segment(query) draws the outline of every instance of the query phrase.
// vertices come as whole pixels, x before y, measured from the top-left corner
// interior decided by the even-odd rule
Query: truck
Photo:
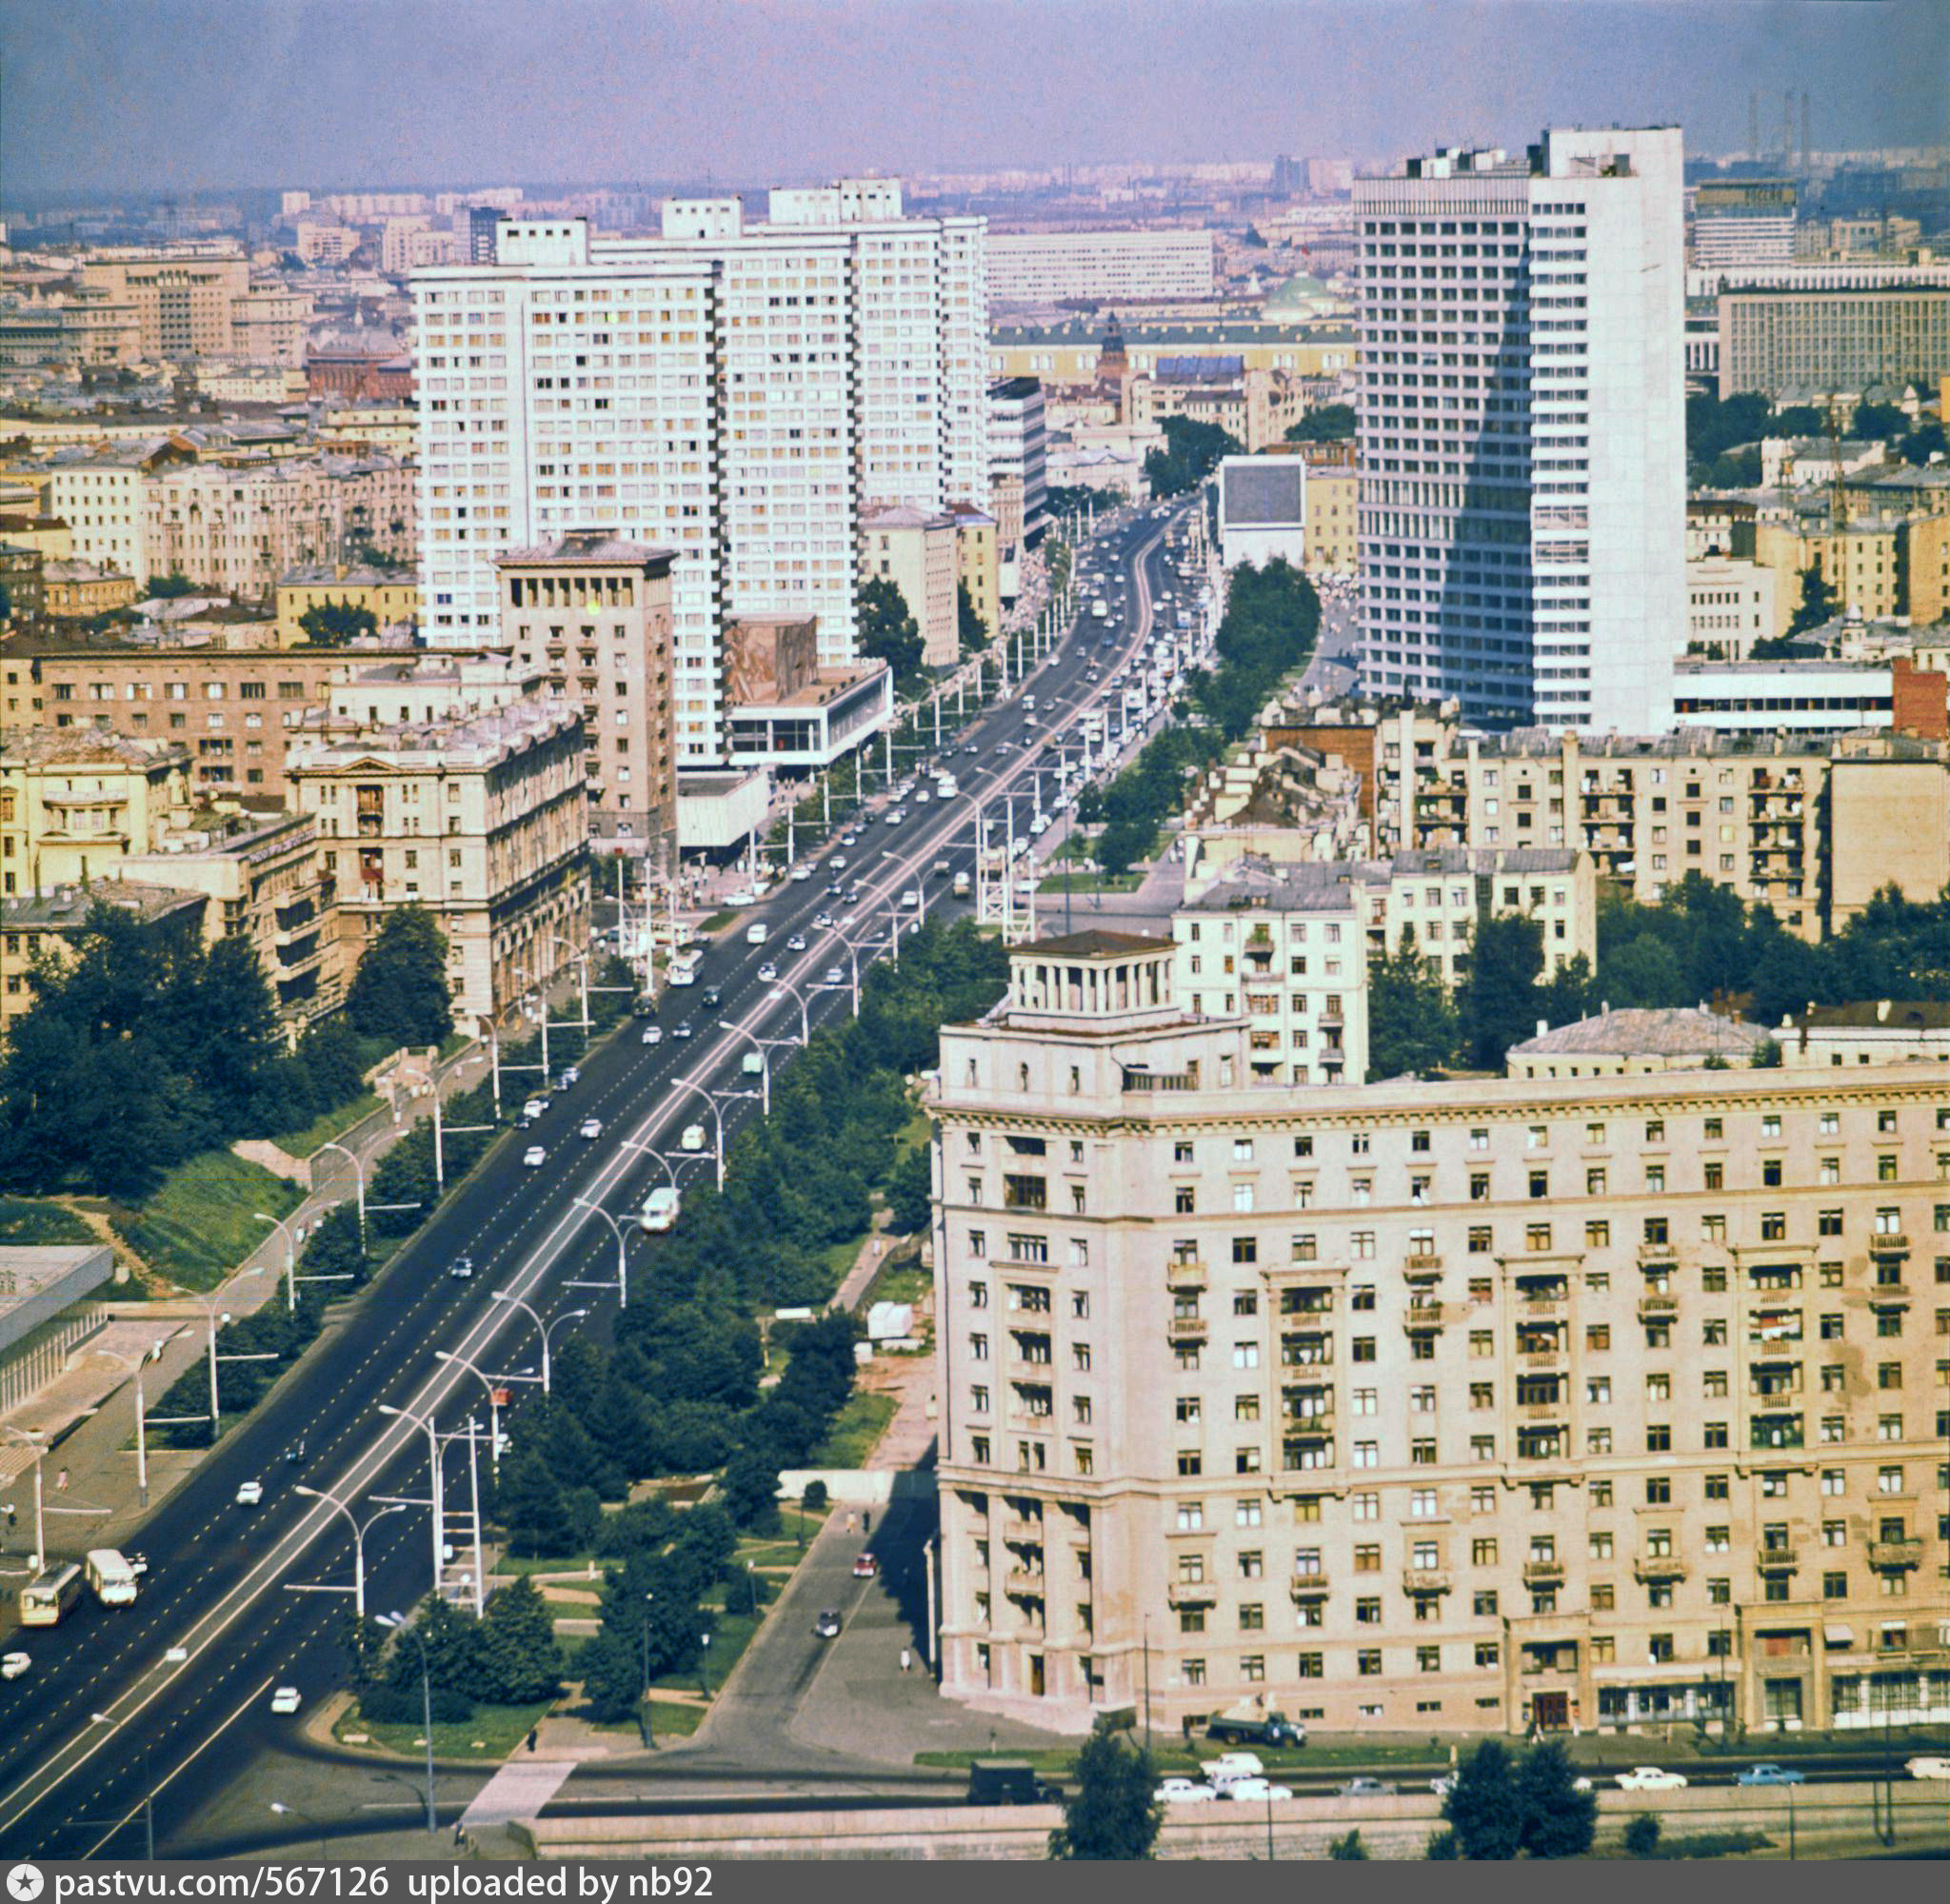
[[[972,1805],[1024,1805],[1055,1802],[1061,1791],[1037,1775],[1029,1761],[1019,1759],[995,1759],[978,1758],[970,1767],[966,1801]]]
[[[1228,1744],[1303,1747],[1306,1741],[1305,1726],[1289,1719],[1278,1710],[1262,1714],[1256,1713],[1216,1716],[1207,1722],[1204,1735],[1211,1742]]]
[[[746,939],[747,945],[757,946],[764,944],[768,937],[768,927],[766,923],[760,922],[751,924],[746,928]]]
[[[937,777],[935,790],[938,798],[945,800],[953,798],[958,790],[958,780],[953,774],[943,772]]]
[[[132,1604],[137,1597],[138,1577],[135,1569],[120,1551],[109,1549],[97,1549],[87,1552],[85,1562],[88,1584],[103,1606],[121,1606]]]
[[[1092,601],[1090,612],[1093,619],[1103,621],[1108,618],[1108,604],[1104,598],[1099,597]]]
[[[973,888],[970,874],[966,871],[962,871],[955,874],[952,886],[952,893],[955,898],[964,899],[968,898]]]

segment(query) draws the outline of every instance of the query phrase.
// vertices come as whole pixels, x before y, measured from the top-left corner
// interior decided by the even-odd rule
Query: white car
[[[29,1670],[30,1663],[30,1656],[24,1652],[15,1651],[0,1656],[0,1680],[10,1680],[19,1677]]]
[[[547,1108],[546,1101],[538,1098],[531,1098],[523,1104],[522,1116],[531,1120],[540,1119],[544,1114]]]
[[[547,1152],[544,1146],[537,1144],[527,1147],[522,1160],[525,1167],[535,1168],[542,1166],[546,1160]]]
[[[757,972],[757,978],[760,982],[768,983],[775,982],[778,976],[776,964],[770,961],[761,964]]]
[[[693,1123],[685,1127],[680,1137],[680,1148],[687,1152],[701,1152],[705,1147],[705,1132],[701,1123]]]
[[[1165,1778],[1154,1791],[1154,1801],[1166,1804],[1188,1803],[1209,1803],[1219,1795],[1211,1786],[1183,1776],[1173,1775]]]
[[[254,1507],[260,1504],[263,1497],[263,1483],[254,1479],[242,1483],[237,1489],[234,1498],[237,1505],[247,1507]]]
[[[802,862],[793,866],[788,877],[795,883],[803,883],[810,881],[814,875],[814,868],[809,863]]]
[[[920,902],[920,895],[917,889],[906,889],[902,892],[899,902],[901,909],[910,911],[918,909]]]
[[[580,1080],[580,1072],[578,1066],[570,1065],[563,1069],[558,1080],[560,1086],[566,1088],[575,1085]]]
[[[1905,1761],[1905,1769],[1913,1778],[1922,1780],[1950,1780],[1950,1756],[1922,1755],[1912,1757]]]
[[[1258,1777],[1247,1777],[1232,1781],[1222,1790],[1222,1796],[1230,1802],[1269,1802],[1288,1800],[1295,1795],[1291,1788]]]
[[[671,1229],[681,1212],[681,1195],[673,1186],[660,1185],[649,1192],[639,1217],[639,1228],[647,1233],[659,1233]]]
[[[1659,1791],[1686,1789],[1688,1781],[1684,1775],[1655,1766],[1639,1766],[1617,1775],[1616,1782],[1620,1789],[1630,1791]]]
[[[590,1117],[585,1119],[579,1126],[579,1132],[582,1139],[591,1140],[600,1139],[604,1127],[599,1118]]]
[[[1248,1751],[1233,1751],[1203,1763],[1200,1769],[1204,1781],[1217,1788],[1242,1778],[1258,1778],[1264,1775],[1264,1767],[1258,1755]]]
[[[847,982],[845,970],[837,964],[826,968],[823,976],[822,983],[830,986],[842,985]]]
[[[274,1691],[270,1700],[270,1711],[276,1715],[294,1715],[300,1710],[301,1696],[298,1689],[289,1686],[281,1686]]]
[[[663,1041],[664,1034],[661,1026],[652,1024],[645,1027],[641,1035],[641,1043],[646,1046],[659,1046]]]
[[[827,861],[827,866],[833,873],[845,871],[849,862],[845,854],[835,854]]]

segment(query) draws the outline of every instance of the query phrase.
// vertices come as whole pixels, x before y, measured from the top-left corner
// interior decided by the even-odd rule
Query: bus
[[[84,1586],[83,1569],[77,1562],[50,1567],[21,1588],[19,1597],[20,1623],[25,1627],[51,1627],[56,1625],[80,1598]]]
[[[132,1604],[137,1597],[138,1575],[133,1565],[117,1550],[100,1549],[89,1551],[85,1559],[88,1581],[99,1601],[107,1607]]]

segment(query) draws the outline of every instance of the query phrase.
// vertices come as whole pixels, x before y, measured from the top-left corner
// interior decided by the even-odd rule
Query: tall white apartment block
[[[1684,625],[1683,235],[1681,131],[1663,129],[1550,131],[1523,156],[1445,149],[1409,163],[1404,177],[1355,182],[1363,253],[1360,546],[1363,684],[1375,693],[1460,700],[1469,719],[1608,731],[1661,732],[1672,724],[1672,654]]]
[[[430,642],[470,645],[493,626],[493,559],[499,550],[588,526],[674,547],[679,764],[707,766],[726,754],[721,627],[728,616],[816,615],[822,664],[846,664],[856,657],[860,513],[873,504],[907,504],[932,510],[986,494],[985,221],[904,217],[898,181],[862,180],[772,193],[768,222],[748,222],[737,198],[667,200],[658,238],[603,239],[580,221],[503,222],[495,263],[415,275],[424,466],[439,455],[447,467],[423,479],[422,562]],[[546,313],[547,364],[493,349],[448,361],[475,307]]]

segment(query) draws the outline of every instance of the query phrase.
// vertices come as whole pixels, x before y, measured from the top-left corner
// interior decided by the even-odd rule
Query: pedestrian
[[[68,1468],[64,1467],[59,1470],[57,1477],[57,1491],[65,1491],[69,1488],[70,1477]]]
[[[902,1673],[905,1675],[910,1671],[911,1663],[911,1652],[909,1648],[904,1646],[900,1655],[900,1664]]]
[[[538,1738],[538,1729],[532,1727],[527,1734],[526,1742],[527,1751],[531,1754],[536,1750]]]
[[[849,1535],[855,1531],[856,1514],[850,1511],[847,1516],[846,1528]]]

